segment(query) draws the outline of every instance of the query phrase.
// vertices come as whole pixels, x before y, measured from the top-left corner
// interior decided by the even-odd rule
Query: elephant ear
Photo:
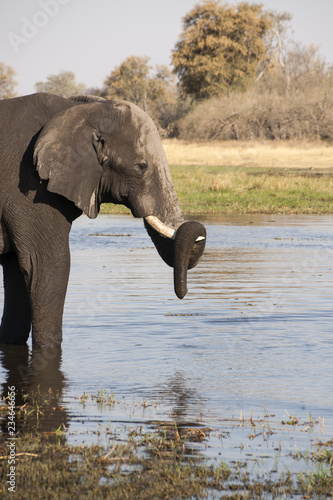
[[[98,123],[102,120],[105,129],[106,121],[110,122],[110,116],[103,103],[91,103],[77,105],[57,114],[44,126],[37,139],[34,151],[34,159],[40,178],[48,181],[47,190],[62,195],[71,201],[91,218],[97,217],[99,209],[98,189],[103,170],[101,159],[99,140],[100,136],[96,131],[100,128]]]

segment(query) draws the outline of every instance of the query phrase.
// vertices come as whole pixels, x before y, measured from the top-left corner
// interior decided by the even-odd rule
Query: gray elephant
[[[58,347],[62,339],[62,317],[70,266],[69,233],[73,221],[84,212],[91,218],[96,218],[101,203],[107,202],[126,205],[135,217],[144,218],[144,224],[162,259],[174,269],[174,283],[176,295],[181,299],[186,293],[187,270],[195,266],[204,252],[206,233],[204,227],[196,221],[184,222],[169,171],[164,151],[157,130],[149,116],[135,105],[124,101],[101,100],[92,96],[84,96],[66,99],[59,96],[42,93],[0,101],[0,262],[3,266],[4,282],[4,308],[0,333],[0,343],[25,344],[32,328],[33,345],[39,347]]]

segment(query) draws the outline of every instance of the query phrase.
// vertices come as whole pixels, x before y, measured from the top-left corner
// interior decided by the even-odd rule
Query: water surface
[[[188,294],[181,302],[174,296],[171,270],[160,259],[150,242],[140,221],[127,217],[102,216],[95,222],[82,217],[74,227],[71,238],[72,270],[64,321],[63,367],[73,391],[90,390],[102,386],[121,394],[143,395],[152,399],[162,391],[167,393],[175,380],[181,379],[185,390],[196,391],[195,407],[200,399],[207,401],[207,409],[219,412],[227,405],[235,409],[268,405],[274,408],[288,405],[306,409],[333,409],[333,330],[332,325],[333,285],[333,225],[331,217],[254,216],[212,217],[201,220],[207,225],[208,237],[207,250],[199,266],[189,273]],[[197,416],[194,408],[188,408],[188,417]]]
[[[64,317],[64,338],[61,357],[55,361],[51,371],[35,370],[35,387],[38,382],[47,385],[51,376],[53,387],[59,391],[62,408],[53,427],[64,419],[69,439],[82,440],[86,429],[128,422],[132,425],[163,421],[192,424],[200,423],[221,429],[229,422],[236,422],[243,414],[245,419],[274,415],[273,422],[280,424],[288,413],[306,421],[310,415],[321,420],[320,432],[331,438],[333,431],[333,221],[331,216],[246,215],[242,216],[210,216],[199,219],[207,226],[207,249],[198,267],[189,272],[188,295],[181,301],[174,295],[172,272],[161,260],[146,233],[141,220],[126,216],[102,216],[93,221],[83,216],[74,223],[71,238],[72,266]],[[84,394],[96,394],[100,389],[115,396],[116,405],[97,405],[88,399],[84,406],[79,398]],[[8,381],[15,362],[4,356],[0,372],[1,381]],[[302,443],[305,439],[301,433],[293,438],[288,430],[285,437],[293,448],[295,440]],[[23,352],[21,362],[29,367],[29,354]],[[240,428],[237,432],[249,433]]]

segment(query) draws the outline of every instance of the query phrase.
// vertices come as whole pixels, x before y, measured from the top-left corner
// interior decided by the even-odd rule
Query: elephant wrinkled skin
[[[32,328],[33,345],[39,347],[58,347],[62,339],[62,317],[70,267],[69,234],[72,222],[83,212],[93,219],[98,215],[101,203],[107,202],[126,205],[133,215],[144,219],[146,228],[163,260],[174,268],[175,292],[180,299],[186,294],[186,270],[194,267],[202,256],[206,235],[204,227],[198,223],[184,222],[169,171],[164,151],[157,130],[149,116],[135,105],[124,101],[110,101],[90,96],[81,96],[67,99],[44,93],[0,101],[0,262],[3,267],[5,298],[0,334],[0,343],[25,344]]]

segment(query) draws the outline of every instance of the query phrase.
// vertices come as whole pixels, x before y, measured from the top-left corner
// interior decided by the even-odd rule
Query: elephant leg
[[[0,329],[0,342],[11,344],[26,344],[31,327],[31,307],[27,288],[24,276],[19,266],[16,253],[9,253],[2,257],[1,262],[3,267],[4,283],[4,307],[2,321]]]
[[[32,339],[34,347],[52,348],[61,346],[62,336],[62,322],[64,305],[68,282],[70,267],[70,255],[69,249],[58,256],[54,256],[48,257],[44,255],[41,263],[39,259],[35,262],[32,257],[31,270],[29,280],[31,307],[32,305]]]

